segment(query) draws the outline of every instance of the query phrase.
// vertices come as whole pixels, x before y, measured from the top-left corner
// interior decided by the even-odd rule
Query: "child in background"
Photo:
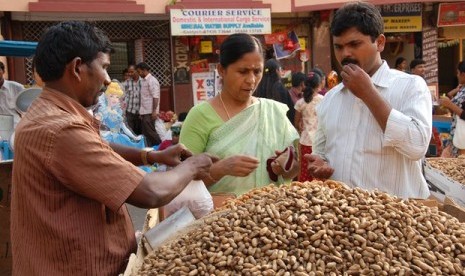
[[[295,125],[300,135],[300,156],[312,153],[312,142],[317,128],[318,122],[316,112],[316,107],[324,97],[319,94],[322,84],[320,75],[314,72],[310,72],[306,81],[303,98],[298,100],[295,105],[296,114],[295,115]],[[308,171],[308,160],[305,158],[300,158],[300,172],[298,180],[302,182],[305,181],[309,181],[313,180]]]

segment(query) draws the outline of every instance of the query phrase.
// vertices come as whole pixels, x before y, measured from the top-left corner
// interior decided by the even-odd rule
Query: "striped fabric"
[[[124,270],[129,254],[136,249],[134,230],[124,202],[142,180],[144,173],[123,159],[101,140],[98,131],[98,123],[81,105],[62,93],[45,88],[40,97],[35,101],[19,124],[16,133],[11,206],[11,233],[13,256],[13,275],[115,275]]]
[[[126,113],[127,112],[134,114],[139,114],[140,104],[140,98],[141,82],[141,78],[139,77],[140,78],[136,81],[132,79],[132,78],[125,81],[124,83],[125,95],[125,99],[124,99],[127,105],[126,109]]]
[[[411,197],[424,198],[430,194],[421,170],[421,159],[426,152],[430,141],[432,129],[432,102],[431,95],[423,78],[390,69],[385,61],[371,79],[380,93],[392,107],[384,133],[366,105],[341,84],[332,89],[325,97],[317,108],[318,126],[313,145],[313,153],[325,158],[335,170],[332,178],[346,183],[351,186],[355,186],[370,190],[377,189],[405,198]]]
[[[152,114],[155,109],[159,113],[160,95],[160,85],[157,79],[153,75],[149,73],[145,78],[142,78],[142,85],[140,95],[141,96],[140,101],[140,112],[139,110],[140,115]],[[159,99],[157,107],[153,107],[153,99],[155,98]]]

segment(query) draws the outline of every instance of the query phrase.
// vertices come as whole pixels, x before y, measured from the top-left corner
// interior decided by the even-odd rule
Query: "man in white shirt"
[[[331,26],[335,54],[342,67],[341,75],[343,79],[342,83],[330,90],[316,110],[319,122],[313,146],[313,155],[304,156],[310,161],[309,171],[316,178],[330,178],[344,182],[350,186],[372,190],[376,189],[404,198],[414,197],[425,198],[430,194],[421,170],[421,159],[426,152],[429,144],[432,130],[431,95],[423,78],[391,69],[381,58],[385,43],[383,20],[378,10],[372,4],[360,2],[345,5],[337,11]]]
[[[0,61],[0,114],[7,115],[12,115],[14,120],[14,126],[16,126],[20,119],[19,115],[16,111],[15,106],[16,108],[16,98],[19,93],[24,90],[24,86],[21,84],[13,81],[5,80],[4,77],[5,69],[5,65]]]
[[[142,133],[146,138],[147,146],[151,147],[157,145],[161,143],[161,139],[155,129],[155,120],[158,118],[160,98],[160,85],[158,81],[150,72],[150,67],[146,63],[142,62],[136,65],[136,69],[139,75],[143,79],[141,80],[140,99],[140,106],[139,113],[141,117],[141,127]]]

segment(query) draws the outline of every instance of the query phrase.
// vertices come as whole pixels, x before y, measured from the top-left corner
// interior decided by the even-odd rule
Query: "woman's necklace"
[[[228,111],[226,107],[222,98],[222,93],[220,93],[220,100],[225,111],[229,121],[230,117],[230,116]]]

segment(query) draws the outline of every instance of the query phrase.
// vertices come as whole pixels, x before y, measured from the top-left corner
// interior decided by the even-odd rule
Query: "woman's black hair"
[[[248,34],[240,33],[236,33],[238,34],[233,34],[227,37],[221,45],[220,48],[219,62],[223,68],[227,68],[231,64],[242,58],[245,54],[257,51],[263,56],[263,50],[260,41],[256,38]]]
[[[277,70],[281,67],[279,63],[276,59],[270,59],[265,62],[263,75],[262,79],[256,89],[254,93],[255,96],[263,98],[273,99],[278,101],[282,100],[281,92],[278,92],[278,90],[282,90],[280,86],[283,86],[280,75]]]
[[[306,81],[305,82],[305,88],[303,92],[303,96],[304,100],[306,103],[310,103],[312,101],[315,90],[320,86],[322,77],[317,73],[313,72],[310,72]]]
[[[403,57],[398,57],[395,62],[395,68],[399,68],[397,67],[403,62],[407,60]]]

